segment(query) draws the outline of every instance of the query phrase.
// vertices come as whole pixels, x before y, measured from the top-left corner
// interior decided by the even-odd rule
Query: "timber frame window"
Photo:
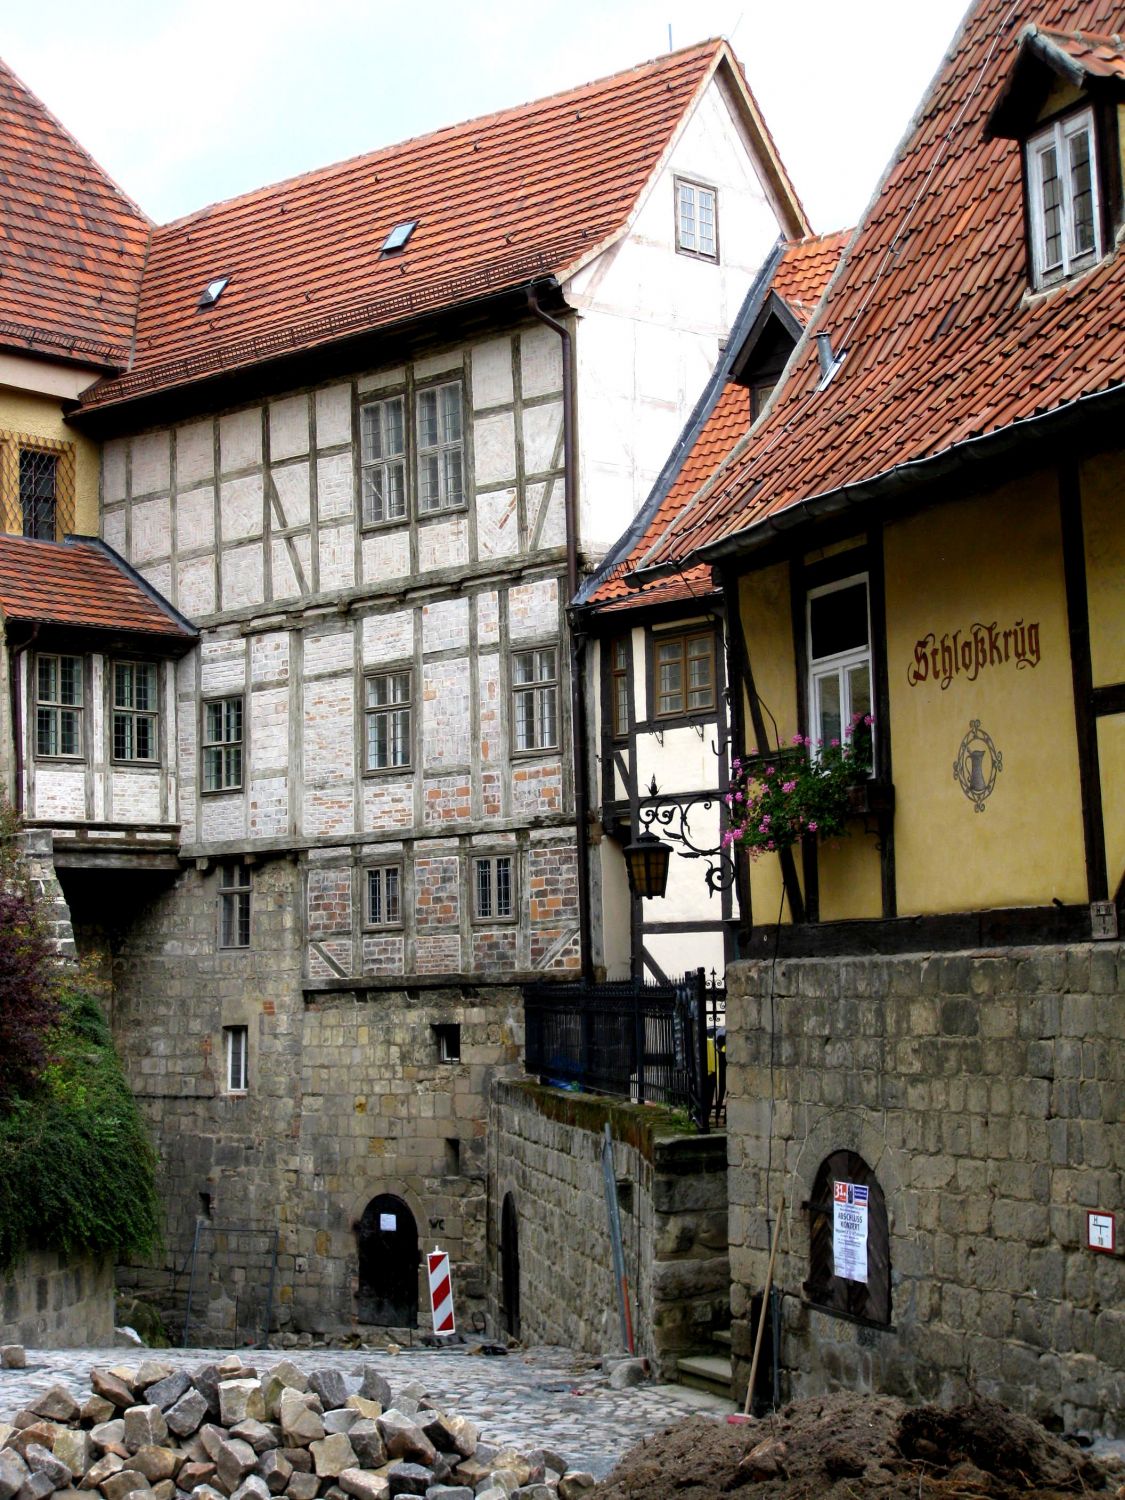
[[[365,925],[370,928],[397,928],[402,926],[402,867],[399,862],[366,868],[366,896]]]
[[[82,721],[84,704],[83,658],[73,655],[41,655],[36,656],[35,699],[35,752],[37,757],[75,759],[83,757]]]
[[[406,468],[405,398],[400,394],[363,405],[361,412],[362,521],[365,526],[406,519],[407,513]]]
[[[516,753],[558,748],[558,659],[556,647],[548,647],[516,652],[512,658],[513,747]]]
[[[1102,258],[1101,208],[1097,164],[1097,147],[1093,111],[1087,108],[1058,119],[1028,139],[1025,146],[1028,201],[1028,235],[1031,249],[1033,286],[1040,288],[1076,275]]]
[[[248,1027],[244,1025],[223,1027],[224,1040],[226,1083],[226,1091],[233,1094],[246,1093],[248,1089]]]
[[[473,858],[473,918],[479,922],[498,922],[515,921],[517,917],[515,882],[515,855],[506,854]]]
[[[466,504],[464,434],[463,383],[459,377],[366,401],[360,406],[362,524],[366,527],[400,523],[408,520],[412,507],[418,517],[461,508]]]
[[[873,682],[868,577],[862,573],[807,591],[807,621],[809,733],[814,745],[840,743],[857,715],[872,715]]]
[[[202,750],[203,788],[204,793],[221,792],[240,789],[242,784],[243,750],[243,696],[236,696],[205,702],[203,706],[203,735]]]
[[[149,662],[113,662],[112,667],[112,759],[117,763],[155,764],[159,762],[158,712],[158,688],[159,676],[157,664]]]
[[[676,226],[676,248],[678,252],[714,262],[718,260],[717,193],[716,188],[678,177],[675,181]]]
[[[659,719],[677,718],[714,711],[716,703],[715,633],[708,629],[674,634],[655,634],[652,640],[654,718]]]
[[[364,682],[364,767],[369,772],[409,768],[412,761],[412,671],[405,669],[366,675]]]
[[[250,944],[251,896],[251,872],[248,866],[238,862],[226,862],[219,867],[219,947],[229,949],[248,948]]]
[[[803,1288],[809,1303],[839,1316],[888,1328],[891,1321],[891,1292],[889,1227],[884,1192],[864,1158],[849,1150],[837,1150],[823,1160],[814,1181],[811,1197],[805,1207],[809,1215],[810,1237],[809,1277]]]
[[[608,643],[607,648],[610,660],[610,704],[612,720],[612,735],[614,739],[624,739],[628,734],[630,718],[630,642],[628,636],[621,636]]]

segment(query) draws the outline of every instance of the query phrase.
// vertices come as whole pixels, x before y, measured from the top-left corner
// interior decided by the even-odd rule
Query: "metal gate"
[[[191,1268],[182,1340],[183,1348],[194,1344],[210,1347],[265,1347],[271,1327],[276,1278],[279,1232],[242,1225],[216,1225],[201,1219],[196,1224],[191,1255]]]

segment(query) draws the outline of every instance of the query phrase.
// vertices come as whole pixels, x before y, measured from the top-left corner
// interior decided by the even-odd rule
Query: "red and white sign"
[[[455,1325],[451,1278],[448,1253],[435,1248],[427,1257],[433,1327],[435,1334],[452,1334],[455,1330]]]
[[[1105,1253],[1114,1254],[1116,1250],[1115,1237],[1115,1219],[1113,1214],[1100,1211],[1087,1211],[1087,1245],[1089,1249]]]

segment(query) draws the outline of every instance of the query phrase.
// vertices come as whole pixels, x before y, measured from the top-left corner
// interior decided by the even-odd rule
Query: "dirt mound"
[[[1077,1495],[1115,1495],[1125,1475],[1107,1470],[1033,1422],[993,1402],[978,1400],[952,1410],[931,1406],[908,1408],[898,1398],[839,1393],[795,1402],[770,1416],[741,1427],[703,1416],[690,1418],[631,1450],[595,1492],[598,1500],[723,1500],[733,1493],[760,1500],[997,1500],[1058,1500]]]

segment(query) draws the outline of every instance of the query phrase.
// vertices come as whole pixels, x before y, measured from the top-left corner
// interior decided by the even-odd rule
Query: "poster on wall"
[[[868,1280],[867,1257],[868,1213],[868,1186],[836,1180],[833,1185],[833,1236],[834,1272],[837,1277],[866,1284]]]

